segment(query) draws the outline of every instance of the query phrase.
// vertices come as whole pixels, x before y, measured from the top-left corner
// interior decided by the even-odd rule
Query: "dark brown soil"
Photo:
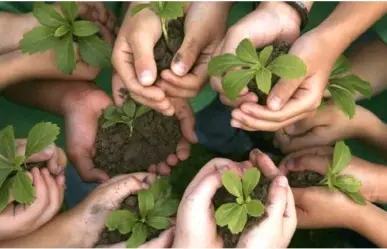
[[[168,156],[176,151],[176,146],[181,136],[180,126],[178,120],[174,117],[167,117],[154,111],[153,110],[135,121],[134,130],[130,138],[129,127],[124,124],[119,124],[106,129],[99,128],[95,144],[96,152],[94,159],[96,166],[106,171],[111,177],[120,174],[140,171],[144,171],[150,165],[165,161]],[[174,55],[182,44],[184,36],[184,19],[180,18],[169,22],[168,32],[169,40],[168,45],[163,36],[156,44],[154,51],[158,72],[171,67],[170,66]],[[127,93],[120,91],[123,99]]]
[[[46,167],[47,163],[45,162],[39,162],[35,163],[28,163],[25,165],[25,169],[28,171],[32,170],[35,166],[36,167],[40,169]]]
[[[311,172],[291,172],[288,176],[289,183],[291,187],[305,187],[316,186],[323,177],[317,173]],[[265,203],[271,181],[268,179],[261,176],[260,182],[253,192],[251,197],[254,199],[258,199]],[[241,234],[234,235],[228,230],[227,226],[220,228],[218,226],[218,233],[223,239],[224,243],[224,247],[229,248],[235,248]],[[214,205],[216,210],[222,204],[231,202],[235,202],[235,197],[231,196],[223,187],[216,194],[214,198]],[[248,229],[257,224],[267,216],[264,215],[257,218],[249,217],[244,231]]]

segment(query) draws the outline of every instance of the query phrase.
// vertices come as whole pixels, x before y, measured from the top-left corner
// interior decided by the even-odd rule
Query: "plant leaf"
[[[44,52],[51,49],[55,47],[58,42],[58,38],[54,37],[55,29],[50,28],[41,26],[42,27],[36,27],[27,33],[23,34],[23,38],[20,42],[20,47],[22,52],[25,53],[31,54],[39,52]]]
[[[168,178],[166,177],[162,177],[153,182],[152,187],[151,185],[150,191],[151,191],[154,198],[154,200],[158,200],[163,197],[163,192],[164,192],[170,187]]]
[[[250,202],[245,204],[246,206],[246,210],[249,215],[253,217],[259,217],[263,215],[265,208],[261,201],[259,200],[251,200]]]
[[[242,205],[239,205],[234,213],[232,218],[228,225],[228,227],[232,234],[237,234],[243,231],[244,228],[247,221],[247,212],[246,208]]]
[[[72,1],[64,1],[60,2],[60,7],[62,12],[64,16],[69,22],[73,22],[76,18],[78,15],[78,9],[76,3]]]
[[[334,190],[336,189],[334,185],[335,183],[335,176],[337,175],[333,174],[332,169],[331,167],[328,167],[327,172],[327,183],[328,187],[330,190]]]
[[[102,125],[101,128],[104,129],[108,128],[118,123],[117,121],[109,120],[105,120]]]
[[[54,37],[58,37],[57,38],[61,37],[65,35],[70,31],[68,26],[66,25],[62,25],[60,26],[55,30]]]
[[[355,75],[345,75],[345,76],[337,78],[332,79],[329,81],[330,85],[335,84],[345,88],[350,91],[351,91],[352,94],[355,94],[355,91],[358,91],[359,93],[369,99],[372,95],[372,87],[369,82],[363,80],[357,76]]]
[[[254,46],[249,39],[243,39],[239,44],[236,50],[236,54],[239,59],[248,63],[256,64],[260,64],[260,62],[255,48],[254,47]]]
[[[16,170],[15,166],[14,168],[11,162],[2,155],[0,153],[0,187],[4,184],[7,178],[10,174]]]
[[[11,179],[7,179],[2,186],[0,184],[0,213],[7,207],[10,194],[10,189],[12,181]]]
[[[133,213],[128,210],[117,210],[112,212],[111,212],[108,216],[106,220],[105,225],[108,229],[110,231],[118,230],[121,234],[126,234],[132,231],[132,230],[134,226],[138,221],[138,219]]]
[[[333,67],[330,77],[336,76],[349,71],[350,69],[350,64],[347,58],[343,55],[341,55],[336,61]]]
[[[211,59],[208,65],[208,74],[211,76],[218,76],[225,72],[226,71],[239,66],[248,66],[250,67],[251,65],[243,61],[236,56],[232,54],[224,54],[215,57]]]
[[[75,36],[82,37],[91,36],[99,32],[100,29],[98,25],[94,23],[88,21],[82,20],[78,21],[75,21],[72,26],[73,33]]]
[[[9,125],[0,131],[0,154],[2,155],[11,162],[15,161],[16,153],[16,141],[15,139],[13,126]]]
[[[41,151],[45,148],[52,144],[56,140],[60,130],[58,126],[57,125],[50,122],[44,122],[36,124],[30,131],[29,130],[27,141],[26,152],[25,156],[27,160],[31,155],[32,155]]]
[[[135,109],[137,110],[136,111],[135,118],[137,118],[144,115],[150,111],[152,110],[148,107],[143,105],[141,105]]]
[[[338,174],[349,165],[352,156],[349,148],[345,143],[344,141],[338,141],[340,142],[336,142],[334,150],[333,160],[332,171],[333,174],[336,175]]]
[[[146,224],[150,225],[149,226],[159,230],[162,230],[170,227],[170,222],[168,218],[159,216],[151,216],[146,219]]]
[[[351,193],[359,192],[361,187],[361,181],[356,178],[356,177],[349,175],[341,175],[343,176],[338,176],[336,179],[335,186],[340,189],[345,191]]]
[[[280,56],[275,59],[268,65],[267,69],[268,69],[273,73],[284,79],[298,79],[305,76],[307,71],[306,70],[306,66],[302,60],[298,57],[293,55],[285,54]]]
[[[258,70],[255,76],[256,82],[259,89],[263,92],[267,94],[270,92],[271,88],[272,82],[271,83],[272,74],[269,70],[265,68],[262,68]]]
[[[260,179],[260,173],[258,169],[254,168],[249,168],[244,174],[242,181],[243,191],[245,199],[250,196],[250,195],[253,191],[257,185]]]
[[[151,209],[153,209],[155,202],[151,191],[147,190],[142,190],[138,192],[138,198],[139,208],[141,215],[143,218],[146,217],[146,216]]]
[[[47,27],[56,29],[57,28],[61,25],[62,25],[66,24],[66,20],[60,15],[52,5],[43,3],[44,2],[36,2],[34,5],[33,11],[33,15],[36,17],[40,24],[41,24]]]
[[[344,193],[356,203],[360,205],[366,205],[366,202],[363,196],[358,192],[353,193],[347,192]]]
[[[222,174],[222,181],[223,185],[229,193],[236,197],[240,197],[243,196],[242,185],[241,179],[233,172],[229,171],[226,172]]]
[[[265,67],[266,64],[271,55],[273,50],[273,46],[271,44],[270,46],[266,46],[259,54],[259,59],[262,66],[263,67]]]
[[[133,16],[135,15],[144,9],[150,7],[150,4],[139,4],[134,7],[133,8],[131,11],[131,15]]]
[[[223,79],[223,89],[225,93],[230,100],[235,100],[240,93],[247,84],[254,78],[255,74],[255,70],[243,70],[231,71],[227,73]]]
[[[12,186],[11,188],[12,194],[15,200],[20,203],[25,204],[30,204],[34,202],[35,198],[35,190],[32,184],[32,180],[31,179],[25,172],[19,171],[12,179]]]
[[[182,2],[169,1],[165,1],[164,3],[163,1],[163,6],[159,13],[157,14],[161,17],[159,18],[163,18],[167,20],[173,20],[183,16],[184,15],[183,6]]]
[[[328,89],[334,102],[343,112],[349,119],[352,119],[355,113],[356,107],[355,101],[352,94],[347,90],[345,89],[337,88],[330,86],[329,84]]]
[[[107,107],[104,111],[104,118],[110,120],[110,116],[111,117],[113,116],[116,109],[117,108],[113,105],[111,105]]]
[[[25,160],[26,159],[25,156],[16,156],[14,162],[14,166],[18,167],[22,165],[22,164]]]
[[[150,214],[153,216],[158,216],[169,217],[173,215],[177,212],[179,204],[180,201],[177,199],[169,199],[169,200],[164,201],[162,205],[157,205],[157,209],[155,204],[155,207]]]
[[[133,228],[132,232],[131,237],[127,240],[126,245],[127,248],[136,248],[143,244],[145,242],[148,235],[148,229],[146,225],[142,223],[137,223]]]
[[[83,37],[79,39],[79,49],[82,59],[90,65],[97,68],[102,68],[109,67],[111,63],[110,61],[112,52],[112,47],[95,35],[91,35],[93,36]]]
[[[229,203],[221,205],[216,211],[215,214],[216,224],[221,227],[223,227],[229,224],[229,223],[234,216],[233,217],[234,212],[238,209],[239,205],[236,203]]]
[[[136,109],[136,105],[133,101],[129,101],[124,104],[123,104],[122,108],[124,113],[125,113],[125,115],[131,118],[133,118],[135,114]]]
[[[76,58],[73,45],[73,37],[71,33],[69,32],[61,38],[58,42],[56,47],[55,48],[55,53],[57,61],[58,67],[59,68],[61,72],[71,75],[74,70],[76,66]]]

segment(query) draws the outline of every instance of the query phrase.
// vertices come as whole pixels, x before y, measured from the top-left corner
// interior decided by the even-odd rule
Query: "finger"
[[[172,227],[164,231],[156,238],[140,246],[140,248],[170,248],[172,245],[174,237],[175,231],[175,227]]]
[[[171,173],[171,169],[169,165],[168,166],[165,162],[161,162],[157,164],[158,171],[160,175],[167,176],[169,176]]]
[[[195,117],[192,108],[188,102],[187,100],[177,99],[172,99],[172,102],[175,107],[175,112],[176,118],[180,121],[180,125],[183,136],[191,143],[197,143],[198,139],[195,132]]]
[[[270,110],[275,111],[279,111],[289,100],[304,80],[304,78],[300,78],[302,79],[292,80],[288,80],[280,79],[274,86],[271,90],[267,99],[267,105]]]
[[[256,103],[258,102],[258,98],[256,94],[252,92],[249,92],[244,95],[240,95],[236,100],[232,101],[229,98],[222,94],[219,96],[222,103],[226,105],[231,107],[236,108],[240,106],[244,103],[249,103],[247,102]]]
[[[167,164],[171,166],[176,166],[179,161],[179,157],[178,159],[177,155],[173,154],[170,154],[167,158]],[[178,149],[177,150],[178,152]]]
[[[108,13],[106,8],[105,8],[103,3],[101,2],[96,2],[95,4],[94,2],[94,7],[95,7],[98,13],[98,18],[101,23],[104,24],[107,22],[108,17]]]
[[[52,157],[47,161],[47,168],[49,169],[50,173],[54,175],[58,175],[62,173],[66,166],[67,162],[67,158],[64,152],[61,148],[55,147],[55,152],[54,152]]]
[[[157,101],[151,100],[142,96],[132,93],[131,92],[131,97],[137,102],[142,104],[161,113],[166,116],[173,116],[175,109],[171,102],[169,98],[166,98],[161,101]]]
[[[157,173],[157,165],[153,164],[148,167],[148,172],[151,173]]]
[[[279,170],[269,156],[263,153],[259,150],[255,149],[250,152],[249,159],[255,167],[257,167],[264,176],[270,179],[272,179],[277,176],[281,175],[281,174]]]
[[[56,148],[55,144],[51,144],[51,145],[45,148],[40,152],[34,154],[29,157],[26,161],[26,163],[33,163],[49,161],[53,156],[55,154]],[[17,154],[22,155],[18,153],[23,151],[25,151],[25,147],[23,145],[24,148],[18,147],[20,148],[17,152]],[[23,154],[24,156],[24,153]]]
[[[122,181],[128,178],[129,176],[134,178],[142,182],[143,186],[141,187],[146,188],[147,188],[151,186],[151,185],[157,178],[158,177],[154,174],[145,172],[135,172],[137,173],[132,173],[128,174],[118,175],[110,179],[106,182],[100,185],[101,186],[110,186]]]
[[[308,155],[304,155],[306,156],[296,157],[288,160],[283,164],[288,170],[295,171],[310,171],[318,173],[322,175],[325,175],[327,167],[328,166],[330,162],[330,158],[326,156]]]
[[[282,223],[286,208],[287,202],[287,196],[288,196],[287,192],[289,188],[288,182],[286,176],[277,176],[273,181],[270,187],[268,195],[266,202],[266,211],[268,215],[268,219],[272,222],[276,223],[279,227]]]
[[[185,139],[183,138],[181,138],[178,144],[176,149],[176,153],[177,159],[181,160],[179,161],[184,161],[188,159],[190,155],[191,144]],[[167,163],[170,165],[173,165],[171,164]],[[177,165],[177,162],[176,163]]]
[[[284,234],[287,238],[286,241],[290,241],[296,229],[297,225],[297,216],[294,198],[292,191],[289,186],[287,193],[287,201],[284,216],[284,224],[283,222],[284,230]]]
[[[284,127],[286,133],[293,136],[297,136],[305,133],[315,127],[330,124],[331,120],[332,113],[319,112],[315,112],[303,119],[293,124],[287,125],[289,126]]]
[[[100,33],[101,35],[103,40],[109,44],[111,46],[113,46],[114,37],[112,32],[104,25],[100,24],[98,24],[100,28],[99,34]]]
[[[174,86],[175,85],[168,84],[170,83],[164,80],[161,80],[156,83],[156,86],[160,88],[165,92],[167,96],[181,98],[192,98],[196,96],[198,92],[197,90],[192,90]]]
[[[113,33],[115,32],[115,26],[117,22],[117,18],[114,13],[113,13],[111,9],[107,8],[108,14],[108,19],[106,25],[109,30]]]
[[[43,177],[42,173],[36,168],[32,168],[31,172],[33,179],[33,184],[35,188],[36,193],[36,197],[34,202],[26,208],[26,212],[23,213],[23,217],[29,220],[37,219],[37,218],[41,216],[49,204],[49,192],[47,184]]]
[[[292,159],[297,158],[310,155],[319,156],[325,156],[331,157],[333,154],[333,147],[329,146],[316,146],[318,147],[313,147],[297,151],[292,153],[287,156],[280,162],[280,166],[287,164],[289,160],[294,160]]]
[[[112,82],[112,93],[115,105],[120,106],[124,103],[125,99],[122,93],[123,89],[125,92],[126,88],[126,87],[123,81],[120,77],[118,73],[114,72],[113,71]]]

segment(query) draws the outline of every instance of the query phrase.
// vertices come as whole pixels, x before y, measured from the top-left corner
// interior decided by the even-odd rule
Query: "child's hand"
[[[23,236],[34,231],[52,219],[59,210],[63,201],[64,195],[64,188],[65,178],[63,174],[56,177],[51,176],[47,168],[40,169],[33,168],[30,175],[32,178],[34,186],[36,190],[36,200],[30,205],[14,204],[12,196],[9,198],[8,205],[0,214],[0,240],[7,240]]]
[[[282,152],[287,153],[314,146],[331,145],[335,143],[336,141],[346,139],[360,139],[366,137],[370,128],[376,129],[384,124],[371,112],[360,106],[356,106],[356,113],[353,119],[350,120],[333,102],[329,102],[320,110],[304,119],[286,127],[276,132],[275,137],[275,144],[279,146]]]

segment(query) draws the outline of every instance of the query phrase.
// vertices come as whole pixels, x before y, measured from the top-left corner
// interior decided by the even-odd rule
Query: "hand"
[[[177,212],[177,216],[175,238],[173,246],[179,248],[186,247],[206,248],[209,247],[218,248],[223,247],[223,240],[218,236],[215,221],[215,217],[214,208],[212,204],[212,199],[218,189],[222,186],[221,177],[222,173],[226,171],[231,170],[242,175],[240,166],[246,166],[250,163],[247,162],[240,164],[227,159],[215,158],[207,163],[199,172],[191,182],[185,191]]]
[[[275,144],[280,147],[282,152],[287,153],[314,146],[333,145],[336,141],[348,139],[360,139],[367,136],[367,127],[371,126],[375,128],[383,126],[383,123],[371,112],[360,106],[356,106],[356,113],[353,119],[349,119],[333,102],[328,102],[322,109],[295,123],[287,126],[275,133]]]
[[[215,51],[214,56],[229,53],[234,53],[238,45],[243,39],[247,38],[251,40],[255,47],[259,48],[277,41],[285,41],[291,44],[299,37],[300,33],[299,29],[301,21],[297,12],[285,3],[277,2],[262,2],[257,9],[240,20],[229,29],[228,30],[226,35]],[[220,94],[220,100],[225,104],[233,107],[237,107],[242,103],[248,102],[255,103],[258,101],[257,96],[253,93],[248,93],[247,87],[243,90],[237,100],[232,102],[226,96],[223,91],[221,80],[219,77],[211,77],[211,87]]]
[[[0,240],[7,240],[16,238],[27,235],[42,226],[53,218],[59,210],[63,201],[64,195],[64,188],[65,178],[63,173],[55,178],[51,176],[47,168],[40,169],[36,168],[32,168],[31,175],[36,192],[36,200],[30,205],[14,204],[12,195],[8,201],[8,206],[0,213],[0,223],[3,224],[0,228]]]

